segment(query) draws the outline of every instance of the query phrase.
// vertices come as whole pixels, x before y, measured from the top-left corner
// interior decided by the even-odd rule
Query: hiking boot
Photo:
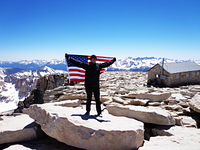
[[[89,114],[91,113],[87,112],[83,115],[91,115]]]
[[[101,113],[98,113],[97,116],[98,118],[98,116],[101,117],[102,117]]]

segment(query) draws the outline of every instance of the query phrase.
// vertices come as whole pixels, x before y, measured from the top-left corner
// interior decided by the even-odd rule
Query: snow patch
[[[19,102],[15,103],[17,102],[8,102],[10,103],[1,102],[0,105],[0,115],[3,111],[4,112],[16,109],[17,107],[17,103]]]
[[[5,83],[3,89],[4,89],[0,94],[2,98],[3,96],[3,98],[5,97],[5,99],[2,100],[1,104],[0,102],[0,112],[8,111],[9,110],[16,109],[19,101],[21,100],[25,100],[24,99],[20,99],[18,96],[18,92],[19,93],[17,89],[16,91],[15,85],[11,83]],[[2,87],[1,88],[2,90]]]

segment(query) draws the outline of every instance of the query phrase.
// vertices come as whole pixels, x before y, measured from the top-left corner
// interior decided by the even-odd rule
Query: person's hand
[[[67,59],[70,59],[69,55],[66,53],[65,56]]]
[[[116,57],[115,58],[114,56],[113,61],[116,61]]]

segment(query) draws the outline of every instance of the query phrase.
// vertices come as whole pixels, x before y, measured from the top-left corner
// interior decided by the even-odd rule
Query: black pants
[[[99,87],[86,87],[87,98],[86,109],[87,112],[90,112],[91,108],[92,93],[94,93],[94,95],[96,103],[96,109],[98,114],[101,114],[101,107],[100,96],[100,92]]]

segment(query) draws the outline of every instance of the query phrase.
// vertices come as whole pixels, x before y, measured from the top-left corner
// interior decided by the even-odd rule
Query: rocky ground
[[[30,132],[32,138],[28,141],[41,138],[42,132],[64,143],[78,148],[89,149],[133,149],[146,150],[157,149],[161,150],[170,149],[176,150],[183,149],[199,150],[200,144],[200,85],[190,85],[173,88],[146,87],[147,77],[147,73],[139,72],[107,72],[102,74],[100,80],[101,90],[100,97],[101,99],[103,112],[101,117],[96,117],[95,100],[92,104],[92,109],[90,117],[83,115],[85,112],[86,95],[84,85],[82,82],[75,85],[59,85],[53,88],[49,88],[43,89],[42,101],[47,104],[31,105],[29,109],[23,109],[23,112],[29,115],[35,122],[41,126],[41,130],[36,124],[34,127],[38,134],[34,134],[33,130],[27,131],[25,132]],[[8,128],[0,131],[0,134],[5,136],[9,131],[9,135],[13,134]],[[10,139],[7,141],[2,137],[0,144],[10,143]],[[0,118],[0,124],[4,124],[6,120],[5,116]],[[16,144],[5,148],[8,149],[14,146],[25,146]],[[46,79],[48,86],[54,85]],[[13,132],[20,130],[24,130],[23,126]],[[22,143],[18,141],[11,141],[14,143]],[[47,85],[46,83],[40,83],[40,85]],[[28,146],[27,149],[35,149]],[[38,88],[42,91],[41,87]]]

